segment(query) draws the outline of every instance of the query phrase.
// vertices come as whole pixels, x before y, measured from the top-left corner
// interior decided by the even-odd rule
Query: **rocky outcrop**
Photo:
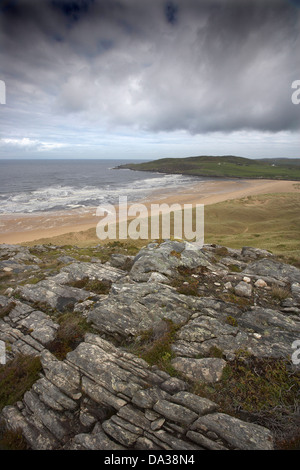
[[[203,383],[212,384],[220,382],[226,366],[235,359],[237,351],[243,350],[257,358],[291,358],[293,342],[300,336],[300,270],[275,260],[269,252],[247,247],[240,251],[211,245],[200,248],[190,243],[167,241],[163,243],[151,243],[134,257],[113,255],[111,264],[98,261],[80,262],[58,251],[59,270],[32,284],[17,282],[0,297],[0,340],[6,344],[8,362],[19,353],[40,356],[42,365],[41,376],[17,403],[3,408],[1,418],[8,429],[21,431],[31,449],[149,450],[170,450],[273,449],[274,437],[268,428],[225,414],[217,403],[192,392],[192,384]],[[83,341],[61,361],[47,347],[56,337],[59,327],[57,318],[63,311],[74,312],[85,317],[95,332],[86,334]],[[146,333],[155,342],[168,333],[168,324],[173,328],[170,358],[170,365],[178,376],[173,376],[156,365],[151,365],[130,351],[130,347],[139,342]],[[2,273],[10,265],[29,266],[32,261],[39,271],[45,247],[37,247],[38,258],[25,248],[5,244],[0,251]],[[109,292],[103,295],[84,288],[74,287],[74,282],[87,280],[110,282]],[[274,288],[284,289],[280,299],[274,300]],[[212,356],[211,350],[221,351],[221,357]],[[13,272],[24,276],[24,270],[20,268]]]
[[[187,384],[180,380],[172,380],[168,374],[150,366],[144,361],[115,347],[110,343],[96,335],[88,334],[84,342],[80,344],[76,350],[68,354],[66,361],[59,361],[50,353],[45,351],[41,354],[44,376],[35,383],[31,390],[25,393],[22,403],[4,408],[2,415],[10,429],[20,429],[32,449],[87,449],[92,450],[143,449],[160,450],[241,449],[272,449],[273,441],[271,433],[263,427],[241,421],[219,412],[217,404],[186,391]]]

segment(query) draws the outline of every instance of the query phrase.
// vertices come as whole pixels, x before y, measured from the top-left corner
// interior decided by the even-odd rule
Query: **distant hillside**
[[[150,171],[174,174],[182,174],[195,176],[218,177],[243,178],[252,178],[257,179],[259,178],[285,180],[300,180],[300,159],[265,159],[257,160],[233,156],[195,156],[197,157],[177,158],[166,158],[143,163],[131,163],[118,166],[117,169],[129,169],[139,171]]]

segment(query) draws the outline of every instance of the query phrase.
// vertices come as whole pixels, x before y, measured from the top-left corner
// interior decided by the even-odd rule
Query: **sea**
[[[23,160],[8,160],[2,159],[0,163],[0,214],[6,215],[29,214],[66,210],[82,210],[105,204],[118,204],[120,196],[127,196],[128,202],[132,202],[146,198],[157,191],[172,190],[188,187],[202,180],[198,177],[136,171],[125,169],[115,169],[119,165],[133,161],[131,160],[35,160],[31,159]],[[144,160],[133,160],[137,163]]]

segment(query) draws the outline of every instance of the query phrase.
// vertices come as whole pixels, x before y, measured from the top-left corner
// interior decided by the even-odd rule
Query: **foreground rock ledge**
[[[237,350],[245,350],[257,358],[289,358],[293,351],[290,347],[300,334],[300,270],[275,260],[269,252],[247,247],[240,251],[209,244],[200,249],[189,243],[167,241],[163,243],[151,243],[130,260],[130,270],[121,269],[128,264],[128,258],[112,257],[112,262],[103,264],[98,259],[81,262],[65,255],[59,247],[36,246],[39,257],[32,255],[28,248],[11,245],[0,245],[0,271],[23,280],[0,296],[0,340],[7,344],[7,362],[20,353],[40,357],[43,369],[39,379],[16,405],[4,407],[0,417],[8,429],[21,431],[31,449],[117,450],[122,449],[175,450],[274,449],[274,438],[268,429],[224,414],[214,402],[187,391],[191,382],[218,383],[227,363],[234,359]],[[172,343],[172,366],[182,378],[173,377],[125,350],[122,345],[136,341],[146,331],[159,338],[165,331],[167,321],[177,328]],[[84,340],[61,362],[46,348],[56,338],[59,328],[57,317],[64,311],[75,312],[89,321],[96,333],[87,333]],[[58,251],[59,270],[53,274],[46,272],[40,281],[26,284],[27,279],[41,272],[43,254],[50,250]],[[109,283],[109,292],[104,295],[77,286],[85,279]],[[183,279],[179,289],[172,283],[181,270],[188,275],[188,282]],[[276,303],[270,303],[270,289],[286,294]],[[211,349],[222,351],[222,358],[210,357]],[[192,293],[184,289],[186,284],[194,289]]]
[[[110,343],[93,334],[87,334],[85,340],[63,361],[59,361],[46,350],[42,353],[43,375],[25,395],[23,401],[15,406],[6,406],[1,413],[9,429],[20,430],[32,449],[41,450],[68,449],[115,450],[119,449],[184,450],[216,449],[273,449],[273,440],[271,432],[267,429],[218,412],[218,405],[209,400],[185,391],[186,385],[182,380],[172,378],[156,368],[152,368],[144,361],[115,347]]]

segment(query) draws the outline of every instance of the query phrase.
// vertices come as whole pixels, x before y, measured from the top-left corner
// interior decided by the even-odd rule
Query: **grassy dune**
[[[276,254],[295,260],[300,261],[300,194],[283,193],[279,194],[272,194],[252,196],[243,199],[227,201],[206,207],[205,212],[205,242],[221,244],[229,247],[238,248],[245,246],[250,246],[267,249]]]
[[[232,200],[205,206],[205,243],[214,243],[234,248],[240,248],[244,246],[250,246],[267,249],[291,262],[300,263],[300,193],[281,193],[252,196],[241,199]],[[110,243],[101,241],[97,238],[95,228],[86,231],[71,233],[47,239],[40,239],[38,243],[50,243],[58,245],[75,245],[79,247],[87,247],[98,244]],[[144,246],[147,240],[122,240],[122,246],[131,248],[133,245],[138,248]],[[30,246],[37,243],[37,241],[24,244]]]

